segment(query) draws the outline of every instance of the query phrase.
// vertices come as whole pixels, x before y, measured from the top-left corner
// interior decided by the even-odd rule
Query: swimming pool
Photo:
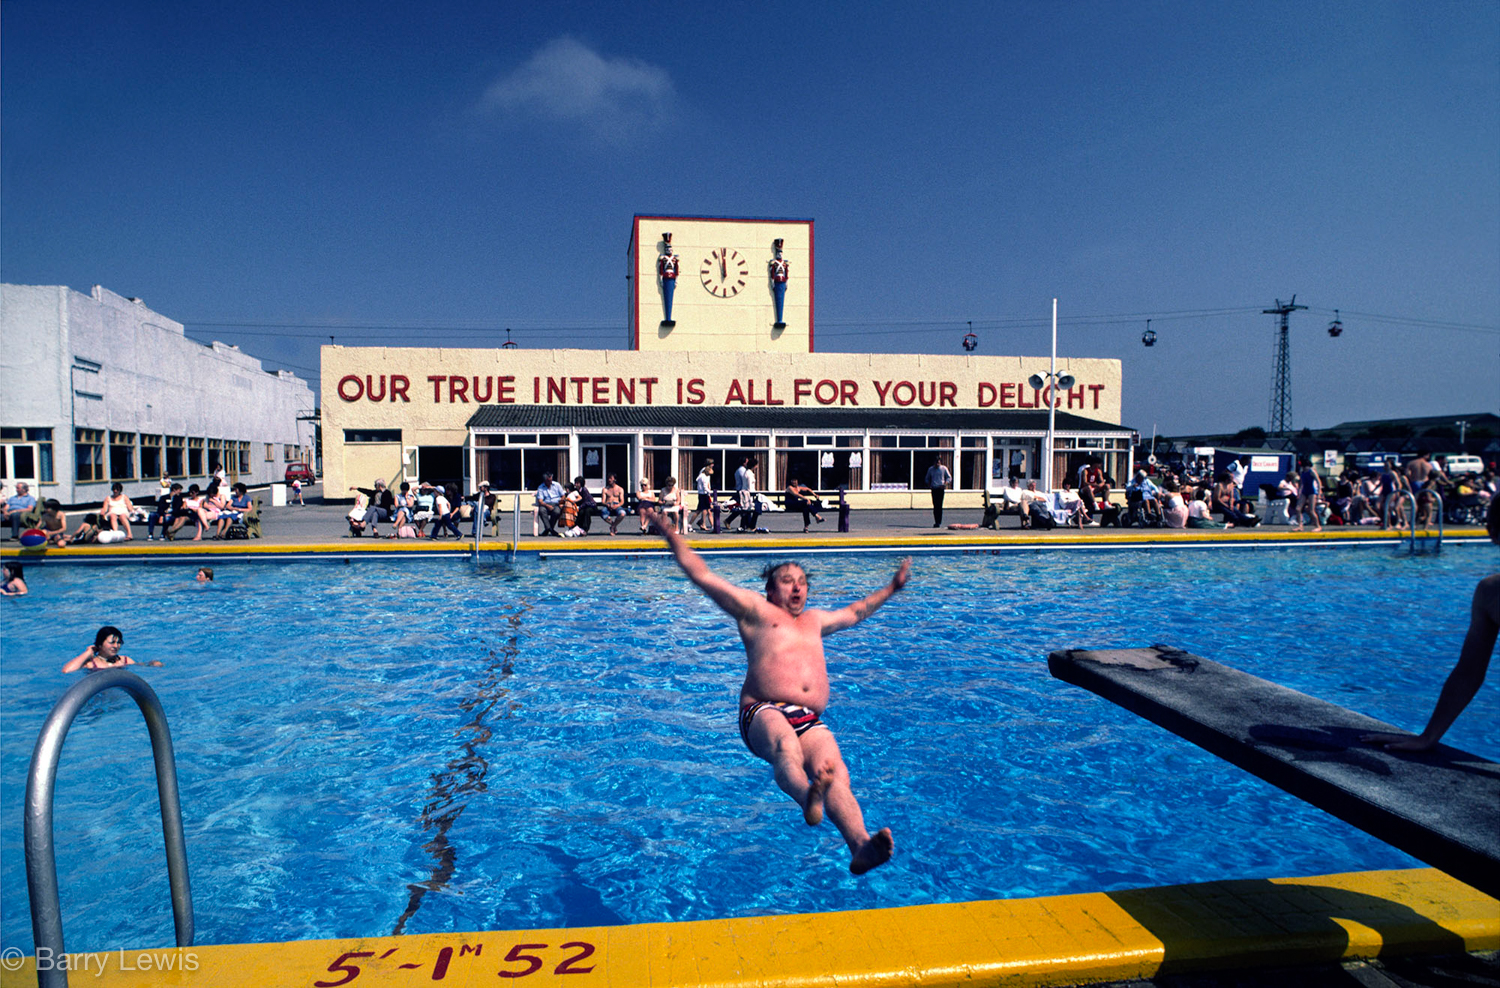
[[[891,865],[855,880],[833,828],[809,829],[736,737],[733,713],[744,657],[732,625],[663,558],[555,560],[506,569],[420,561],[226,567],[208,588],[192,583],[192,566],[37,569],[29,598],[4,601],[0,657],[0,836],[4,946],[32,949],[21,842],[21,803],[30,751],[41,720],[69,680],[56,671],[106,622],[125,629],[127,654],[168,664],[142,673],[158,690],[175,732],[199,943],[683,920],[1091,891],[1157,884],[1410,866],[1413,860],[1086,693],[1050,679],[1044,658],[1052,648],[1168,642],[1407,727],[1421,726],[1462,641],[1472,586],[1500,560],[1492,548],[1469,547],[1426,558],[1398,558],[1381,549],[921,556],[910,588],[866,624],[828,641],[834,696],[827,717],[840,738],[870,825],[893,827],[899,847]],[[98,696],[76,722],[61,760],[56,807],[59,875],[69,949],[97,950],[171,943],[171,920],[146,729],[126,696]],[[848,602],[889,577],[895,555],[811,558],[815,605]],[[1474,752],[1500,755],[1500,697],[1486,687],[1447,739]],[[715,568],[742,585],[756,585],[760,559],[716,557]]]

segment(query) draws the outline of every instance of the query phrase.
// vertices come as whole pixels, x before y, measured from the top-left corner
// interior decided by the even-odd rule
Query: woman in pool
[[[97,632],[94,644],[66,664],[62,670],[65,674],[81,670],[93,671],[114,668],[119,668],[138,663],[129,657],[120,653],[123,643],[123,636],[120,630],[112,626],[104,626]],[[153,660],[145,665],[156,667],[163,666],[160,661]]]
[[[0,578],[0,596],[20,596],[28,593],[28,588],[24,579],[22,564],[8,562],[3,564],[3,578]]]
[[[134,509],[130,499],[124,495],[122,483],[116,482],[111,486],[111,495],[104,500],[99,517],[101,526],[117,531],[123,529],[127,540],[134,539],[130,524],[130,516]]]

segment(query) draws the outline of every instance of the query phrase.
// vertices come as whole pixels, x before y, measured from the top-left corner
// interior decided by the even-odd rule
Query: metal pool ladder
[[[1388,528],[1390,524],[1392,507],[1398,500],[1409,503],[1410,532],[1407,538],[1407,552],[1414,555],[1430,552],[1437,554],[1441,552],[1444,530],[1444,504],[1440,493],[1435,490],[1428,492],[1433,499],[1437,520],[1437,533],[1436,537],[1424,536],[1419,549],[1416,528],[1418,509],[1416,496],[1409,490],[1396,491],[1387,503],[1383,523]]]
[[[25,861],[36,951],[47,949],[55,960],[65,953],[54,849],[53,813],[56,773],[65,737],[82,706],[96,694],[117,687],[129,693],[145,717],[155,763],[177,947],[192,946],[194,935],[193,912],[173,747],[166,717],[157,695],[145,681],[122,668],[91,672],[64,693],[44,722],[32,756],[26,788],[24,832]],[[39,988],[67,988],[67,972],[55,964],[38,972]]]

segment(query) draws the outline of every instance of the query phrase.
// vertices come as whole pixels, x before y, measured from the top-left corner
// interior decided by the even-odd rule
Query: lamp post
[[[1033,374],[1027,382],[1036,390],[1041,391],[1045,386],[1048,390],[1049,412],[1046,446],[1043,463],[1043,477],[1045,488],[1050,493],[1054,488],[1053,468],[1055,455],[1055,412],[1058,388],[1068,389],[1076,382],[1072,375],[1058,375],[1056,368],[1057,328],[1057,298],[1052,301],[1052,322],[1051,361],[1049,371],[1044,380],[1043,375]]]

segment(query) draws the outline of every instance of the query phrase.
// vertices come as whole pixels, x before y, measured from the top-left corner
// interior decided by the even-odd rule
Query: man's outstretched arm
[[[736,586],[713,573],[701,556],[695,552],[683,537],[677,532],[674,524],[661,517],[654,508],[642,504],[641,515],[649,525],[655,525],[666,540],[679,566],[692,582],[702,589],[715,603],[737,620],[749,613],[757,602],[763,599],[752,592]]]
[[[904,558],[890,582],[865,598],[838,610],[825,613],[822,629],[823,636],[854,626],[870,616],[892,596],[906,585],[909,577],[911,562],[910,558]]]
[[[1436,746],[1446,731],[1477,693],[1485,678],[1497,639],[1500,635],[1500,573],[1483,579],[1475,590],[1471,610],[1471,620],[1457,664],[1446,680],[1428,724],[1422,734],[1415,736],[1396,734],[1370,734],[1360,737],[1363,742],[1382,746],[1388,751],[1426,751]]]

